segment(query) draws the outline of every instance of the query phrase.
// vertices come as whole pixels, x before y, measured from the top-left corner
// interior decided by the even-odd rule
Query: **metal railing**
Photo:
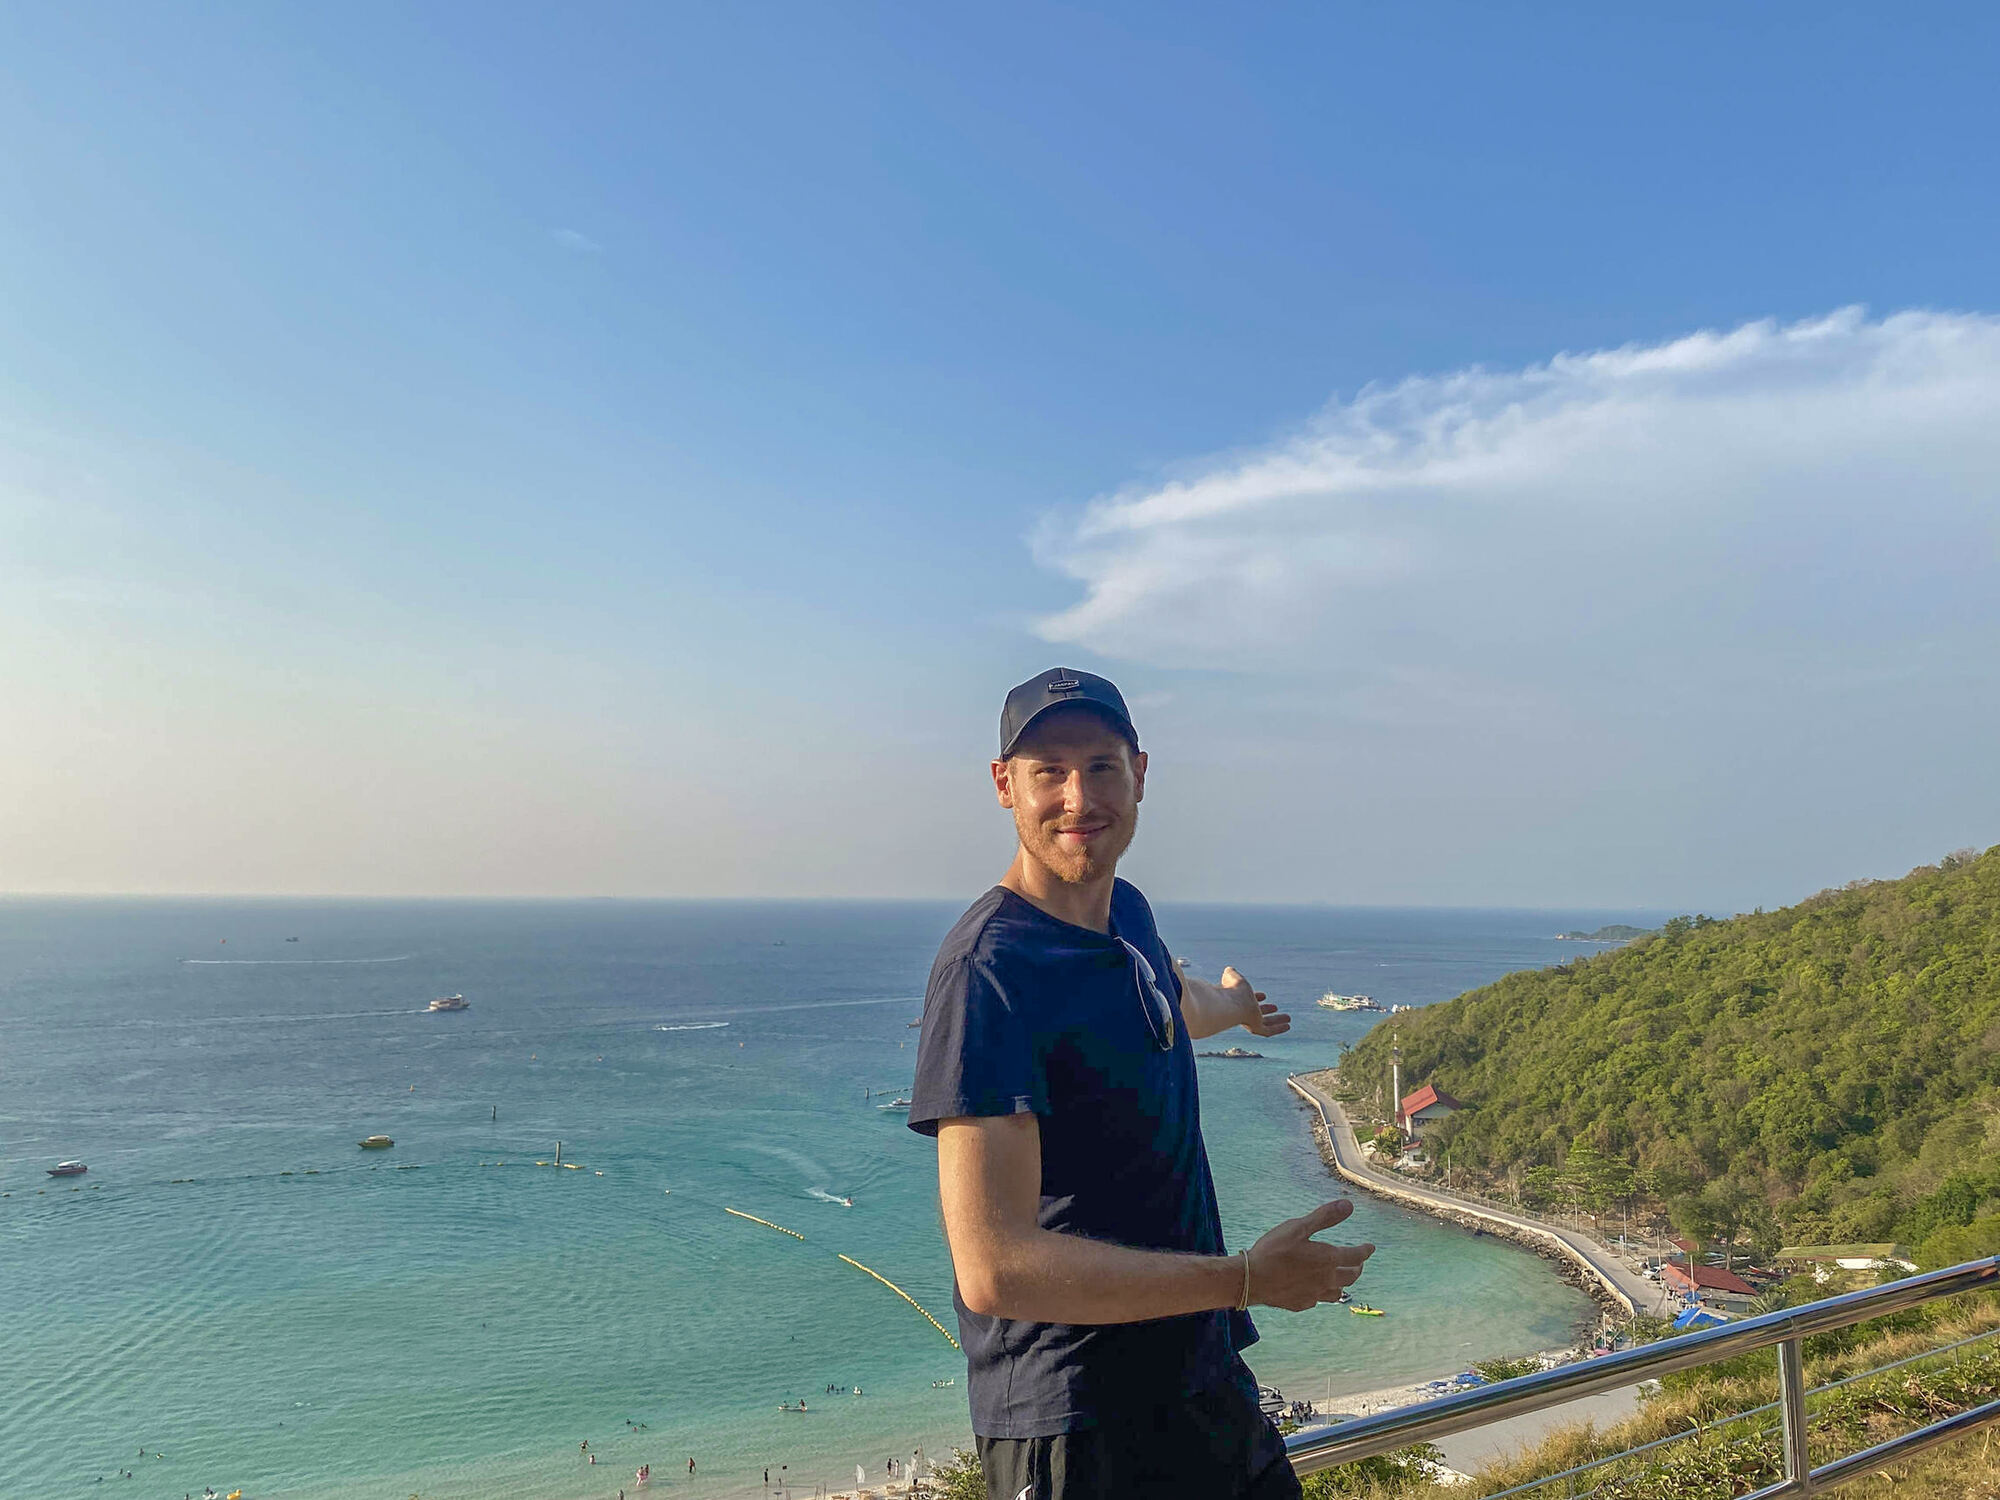
[[[1906,1457],[2000,1419],[2000,1400],[1989,1402],[1812,1469],[1808,1455],[1802,1340],[1962,1292],[2000,1288],[2000,1255],[1598,1357],[1291,1437],[1287,1445],[1295,1470],[1301,1475],[1440,1438],[1775,1345],[1778,1350],[1785,1478],[1744,1498],[1766,1500],[1818,1494],[1894,1459]]]

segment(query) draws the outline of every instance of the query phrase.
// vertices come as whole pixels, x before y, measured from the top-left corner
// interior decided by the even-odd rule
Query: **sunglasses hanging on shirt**
[[[1170,1000],[1159,985],[1156,972],[1144,954],[1128,940],[1119,938],[1120,943],[1133,960],[1135,985],[1140,1005],[1157,1047],[1164,1052],[1173,1050],[1176,1034],[1173,1008]]]

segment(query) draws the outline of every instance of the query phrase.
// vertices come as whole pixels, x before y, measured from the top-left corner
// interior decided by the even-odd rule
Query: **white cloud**
[[[1401,682],[1431,692],[1491,693],[1501,662],[1512,680],[1635,666],[1713,671],[1763,653],[1815,656],[1861,640],[1963,641],[1968,624],[1991,626],[2000,580],[1994,548],[2000,504],[2000,317],[1913,311],[1874,321],[1852,308],[1785,327],[1766,321],[1654,345],[1559,356],[1527,370],[1418,377],[1335,402],[1290,440],[1048,517],[1033,540],[1037,559],[1083,586],[1076,604],[1037,623],[1043,638],[1166,667],[1319,668],[1395,695]]]
[[[559,245],[566,249],[583,254],[597,254],[604,248],[591,238],[572,228],[558,228],[551,231],[551,238]]]

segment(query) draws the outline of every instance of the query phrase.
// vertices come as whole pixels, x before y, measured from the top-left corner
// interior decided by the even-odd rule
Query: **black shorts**
[[[1275,1426],[1259,1409],[1254,1379],[1239,1361],[1237,1377],[1179,1403],[1122,1414],[1085,1431],[1023,1439],[975,1438],[989,1500],[1264,1500],[1299,1500],[1302,1491]]]

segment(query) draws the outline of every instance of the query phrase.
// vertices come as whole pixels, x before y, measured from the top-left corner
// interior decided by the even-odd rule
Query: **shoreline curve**
[[[1606,1248],[1589,1238],[1421,1185],[1388,1176],[1364,1162],[1357,1138],[1340,1105],[1319,1080],[1336,1069],[1289,1075],[1286,1083],[1319,1117],[1314,1133],[1322,1157],[1335,1175],[1375,1196],[1467,1228],[1494,1234],[1553,1262],[1563,1279],[1589,1293],[1604,1311],[1630,1319],[1659,1293]]]

